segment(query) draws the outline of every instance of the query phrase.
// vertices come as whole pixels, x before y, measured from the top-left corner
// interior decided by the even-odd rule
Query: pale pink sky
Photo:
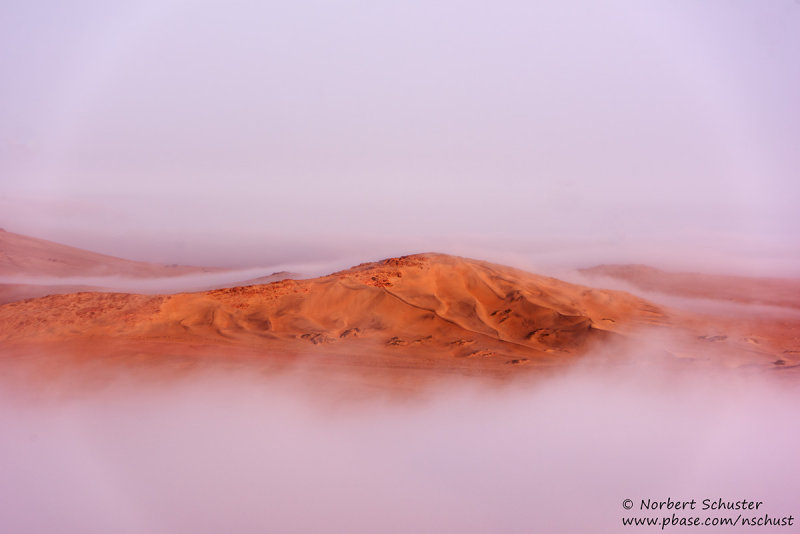
[[[325,253],[349,246],[379,254],[447,248],[448,243],[507,241],[528,249],[545,240],[626,244],[689,241],[726,247],[768,248],[776,256],[798,250],[796,204],[800,196],[800,60],[800,4],[791,0],[553,2],[548,5],[523,1],[327,2],[158,2],[23,2],[0,7],[0,80],[0,224],[8,229],[131,257],[164,261],[245,264]]]

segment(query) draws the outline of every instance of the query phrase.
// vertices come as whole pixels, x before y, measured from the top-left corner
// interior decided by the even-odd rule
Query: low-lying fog
[[[553,243],[523,243],[516,241],[499,242],[492,245],[478,242],[469,245],[453,239],[447,243],[435,241],[429,242],[391,242],[373,246],[332,247],[313,258],[304,258],[297,252],[278,261],[271,261],[269,252],[259,256],[259,266],[236,268],[219,260],[211,263],[225,270],[166,276],[134,276],[112,275],[62,276],[28,273],[0,275],[0,284],[82,288],[94,288],[110,291],[144,293],[167,293],[204,290],[273,281],[285,276],[294,279],[321,277],[366,262],[379,261],[389,257],[428,252],[438,252],[462,256],[517,268],[536,274],[552,276],[572,283],[627,291],[654,300],[664,300],[664,295],[644,291],[623,281],[610,278],[588,277],[577,272],[577,268],[590,267],[606,263],[641,263],[671,271],[686,271],[713,274],[731,274],[797,278],[800,257],[787,256],[779,259],[771,256],[759,261],[746,259],[747,251],[731,252],[722,249],[703,253],[689,247],[645,245],[640,243],[631,250],[599,244],[564,243],[558,246]],[[686,302],[670,301],[663,304],[684,307]],[[137,258],[135,254],[128,254],[125,259]],[[710,311],[715,312],[713,302]]]
[[[246,284],[266,283],[284,278],[300,279],[326,275],[350,266],[340,261],[328,261],[324,262],[296,262],[244,269],[232,269],[219,272],[206,272],[168,276],[158,276],[142,277],[114,275],[61,276],[28,274],[8,275],[0,275],[0,284],[51,286],[85,287],[98,288],[109,291],[148,293],[166,293],[186,291],[199,291]]]
[[[667,500],[714,499],[763,501],[757,515],[800,516],[799,428],[796,423],[800,390],[770,376],[729,374],[680,375],[640,363],[611,371],[588,367],[532,384],[513,384],[502,390],[450,385],[411,399],[375,398],[334,402],[330,391],[320,395],[296,377],[269,379],[241,374],[209,374],[158,386],[129,382],[78,395],[23,395],[6,388],[0,398],[0,532],[116,533],[413,532],[509,533],[514,532],[623,532],[655,527],[622,527],[622,517],[669,516],[675,511],[639,512],[641,499]],[[736,518],[740,511],[715,512],[696,510],[677,515]],[[621,507],[625,498],[636,504],[630,512]]]

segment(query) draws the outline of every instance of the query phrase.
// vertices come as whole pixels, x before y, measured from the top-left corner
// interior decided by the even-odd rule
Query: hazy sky
[[[564,239],[613,243],[694,239],[704,243],[767,243],[784,251],[798,248],[800,177],[800,2],[781,0],[490,2],[427,0],[423,2],[312,1],[280,2],[99,1],[33,2],[5,3],[0,9],[0,225],[12,230],[142,259],[220,263],[219,250],[235,263],[250,261],[241,249],[289,250],[293,241],[323,251],[351,242],[397,243],[428,250],[448,242],[497,241],[527,244]]]

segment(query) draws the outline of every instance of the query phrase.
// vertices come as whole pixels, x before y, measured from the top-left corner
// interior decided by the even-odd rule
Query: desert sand
[[[750,369],[796,377],[800,360],[799,317],[792,308],[779,315],[737,309],[736,313],[712,314],[655,304],[628,292],[587,287],[483,261],[432,253],[385,259],[313,279],[279,281],[189,293],[153,295],[83,291],[21,300],[0,305],[0,347],[6,367],[36,369],[36,376],[56,377],[88,364],[112,375],[126,368],[170,376],[208,365],[245,366],[267,373],[296,369],[327,380],[343,380],[379,388],[413,388],[446,377],[477,377],[494,382],[551,372],[586,358],[613,362],[621,359],[656,358],[678,366],[690,365]],[[760,303],[793,305],[795,282],[767,281],[704,275],[675,275],[645,268],[600,268],[586,271],[608,277],[627,273],[632,282],[675,295],[726,298],[750,304],[758,295],[736,293],[736,287],[766,288]],[[140,275],[160,276],[170,268],[120,260],[7,233],[3,235],[4,269],[26,268],[54,273],[105,272],[122,267]]]

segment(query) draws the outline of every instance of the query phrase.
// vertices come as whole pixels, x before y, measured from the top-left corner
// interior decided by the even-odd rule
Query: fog
[[[328,259],[354,248],[360,257],[457,248],[459,243],[506,241],[515,248],[536,247],[550,239],[578,248],[598,241],[629,251],[698,239],[714,252],[740,247],[742,258],[767,243],[781,254],[792,253],[797,268],[798,127],[800,7],[791,0],[752,2],[743,0],[537,3],[509,0],[488,4],[445,0],[421,2],[243,2],[234,7],[217,2],[153,1],[111,3],[86,0],[66,4],[37,0],[0,7],[0,46],[11,52],[0,62],[0,77],[5,81],[0,108],[0,224],[8,229],[133,259],[206,265],[224,258],[230,266],[249,267],[274,262]]]
[[[665,306],[677,310],[685,310],[718,317],[760,317],[785,318],[800,319],[800,311],[792,303],[778,304],[759,302],[758,297],[751,292],[741,296],[750,298],[750,302],[736,302],[723,298],[707,298],[687,296],[678,296],[665,292],[654,290],[646,290],[624,280],[606,276],[589,276],[577,271],[560,270],[559,278],[570,283],[613,290],[628,292],[653,303]]]
[[[54,394],[52,389],[31,393],[19,387],[4,389],[0,397],[0,530],[7,532],[121,533],[304,532],[566,532],[620,532],[642,527],[622,527],[621,517],[665,515],[638,511],[640,500],[763,500],[760,515],[797,517],[800,482],[796,454],[800,444],[800,431],[795,423],[800,389],[771,375],[728,371],[679,373],[636,358],[625,365],[578,367],[544,381],[512,383],[501,389],[452,382],[404,399],[377,394],[355,401],[328,388],[324,393],[293,374],[271,379],[240,372],[199,373],[170,384],[144,384],[129,377],[97,390]],[[678,516],[736,516],[738,512],[678,512]],[[628,497],[637,505],[632,511],[623,510],[622,504]]]
[[[166,276],[135,277],[114,275],[94,276],[60,276],[29,274],[0,275],[0,284],[17,284],[51,286],[76,286],[100,288],[109,291],[151,293],[162,293],[188,291],[199,291],[244,284],[263,283],[269,282],[253,282],[258,278],[276,276],[278,281],[284,277],[295,279],[322,276],[348,266],[328,261],[329,262],[277,264],[267,267],[227,270],[220,272],[197,273]]]

